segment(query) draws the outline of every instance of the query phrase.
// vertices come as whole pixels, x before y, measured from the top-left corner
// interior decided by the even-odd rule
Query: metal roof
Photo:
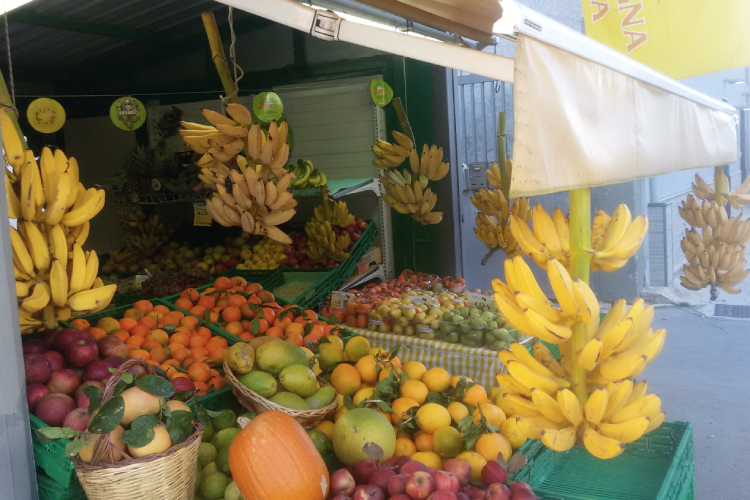
[[[21,81],[53,83],[67,90],[83,88],[128,74],[128,68],[148,66],[193,51],[208,47],[201,17],[202,12],[213,11],[222,34],[228,36],[227,7],[211,0],[36,0],[8,13],[10,46],[15,79]],[[240,34],[267,25],[267,21],[237,10],[234,13],[235,30]],[[8,63],[4,41],[0,50],[0,64],[7,78]]]

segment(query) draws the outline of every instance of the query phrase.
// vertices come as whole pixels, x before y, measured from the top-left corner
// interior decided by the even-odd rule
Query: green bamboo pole
[[[510,200],[509,194],[510,182],[510,173],[508,168],[506,139],[507,131],[507,112],[498,112],[497,137],[498,164],[502,178],[502,184],[501,189],[506,200]]]
[[[724,172],[724,166],[716,166],[714,169],[714,180],[715,200],[718,205],[723,205],[725,200],[725,193],[729,192],[729,184],[728,179]]]
[[[588,284],[590,279],[590,271],[591,255],[588,251],[590,246],[591,236],[591,190],[587,188],[570,190],[570,236],[571,258],[571,278],[583,281]],[[587,341],[587,325],[582,322],[576,322],[573,326],[573,334],[570,341],[571,375],[572,388],[582,405],[587,401],[586,371],[578,365],[578,354],[583,348]]]
[[[11,97],[8,88],[1,70],[0,71],[0,104],[1,104],[7,107],[12,107],[13,105]],[[22,145],[25,149],[29,148],[26,142],[15,113],[11,112],[8,116],[10,117],[21,140]]]
[[[226,96],[230,96],[234,94],[235,90],[235,83],[227,63],[222,42],[214,16],[212,12],[206,12],[201,15],[209,42],[212,57],[224,89]],[[229,97],[229,102],[235,103],[239,103],[238,96]]]

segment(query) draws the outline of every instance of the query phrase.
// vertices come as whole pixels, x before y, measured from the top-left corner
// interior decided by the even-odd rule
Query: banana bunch
[[[443,150],[435,145],[429,147],[425,144],[422,151],[421,156],[417,154],[416,149],[412,149],[409,156],[411,169],[413,175],[424,176],[429,180],[436,181],[441,179],[447,175],[449,168],[449,163],[442,162],[443,154]]]
[[[595,214],[591,235],[591,271],[612,272],[623,267],[640,247],[647,234],[648,228],[648,219],[642,215],[632,219],[632,215],[626,204],[619,204],[611,217],[601,209]],[[551,258],[561,262],[567,269],[570,265],[570,231],[569,222],[563,211],[556,207],[551,217],[541,205],[536,205],[533,210],[532,224],[533,230],[519,217],[510,215],[510,227],[511,233],[523,251],[543,269]]]
[[[442,220],[443,212],[432,212],[437,200],[436,194],[428,186],[428,178],[424,175],[413,175],[406,170],[389,169],[382,172],[381,178],[385,192],[382,197],[386,204],[402,214],[408,215],[425,225],[438,223]]]
[[[95,251],[85,252],[81,249],[89,234],[90,220],[104,207],[104,191],[92,188],[88,190],[78,181],[78,165],[74,158],[68,159],[60,149],[53,153],[49,148],[43,147],[38,164],[32,151],[25,150],[8,115],[2,110],[0,117],[4,155],[10,170],[6,169],[6,193],[10,218],[15,219],[17,228],[10,227],[19,318],[22,333],[27,334],[36,330],[55,327],[58,320],[68,320],[73,313],[85,313],[103,309],[110,303],[115,291],[116,285],[105,287],[98,277],[98,258]]]
[[[507,256],[511,258],[522,253],[522,252],[511,232],[507,216],[511,214],[527,222],[532,214],[528,202],[528,198],[515,198],[509,208],[507,203],[497,214],[488,214],[479,207],[478,203],[485,204],[474,200],[483,191],[490,193],[497,193],[490,195],[496,198],[500,197],[504,199],[503,193],[499,190],[490,191],[486,190],[479,190],[471,200],[480,210],[475,220],[476,226],[474,230],[476,236],[489,250],[499,246]]]
[[[729,217],[725,208],[714,201],[709,202],[705,200],[699,205],[695,198],[691,195],[688,195],[687,200],[682,202],[678,208],[680,216],[692,227],[699,228],[710,227],[715,230],[727,221]]]
[[[316,218],[307,222],[305,226],[305,230],[308,236],[308,245],[307,254],[311,261],[318,263],[324,263],[330,260],[339,262],[349,258],[350,254],[345,251],[351,244],[351,238],[348,232],[344,232],[338,235],[334,231],[331,222],[328,220],[321,221]]]
[[[123,234],[123,239],[125,250],[129,254],[141,256],[145,258],[153,256],[159,249],[162,245],[166,243],[175,229],[174,225],[164,223],[159,220],[159,216],[155,214],[148,218],[141,212],[131,213],[118,210],[117,214],[124,229]]]
[[[386,169],[400,166],[410,154],[414,147],[413,143],[409,137],[402,133],[394,130],[392,134],[396,141],[396,145],[382,140],[377,140],[377,144],[371,148],[377,159],[372,162],[378,168]]]
[[[179,131],[185,143],[198,153],[203,155],[196,165],[204,169],[215,170],[218,174],[227,175],[225,163],[232,162],[244,148],[246,160],[253,165],[262,165],[264,170],[270,171],[280,178],[283,174],[285,165],[289,157],[288,126],[286,120],[279,125],[275,121],[271,122],[267,132],[261,129],[259,125],[253,122],[251,112],[244,106],[237,103],[229,103],[226,108],[230,118],[209,109],[203,109],[202,114],[213,125],[206,125],[185,121],[181,122],[183,129]]]
[[[266,235],[273,240],[286,244],[291,243],[291,238],[277,227],[291,219],[296,212],[297,202],[288,188],[294,178],[294,174],[284,171],[274,180],[264,180],[263,171],[256,167],[249,165],[243,168],[243,163],[239,162],[242,173],[238,170],[231,170],[228,175],[214,174],[216,191],[211,198],[206,200],[207,208],[213,219],[225,227],[240,226],[249,234]]]
[[[553,451],[563,452],[581,442],[593,456],[604,459],[614,458],[624,451],[624,444],[633,441],[661,425],[665,417],[659,396],[646,394],[647,386],[645,380],[634,384],[632,380],[661,352],[667,332],[662,329],[654,332],[651,327],[655,309],[639,299],[628,309],[624,300],[617,301],[600,322],[598,301],[588,285],[579,280],[572,280],[563,265],[553,258],[547,261],[548,276],[560,308],[551,306],[521,256],[504,261],[507,284],[493,279],[494,295],[498,308],[508,323],[522,333],[559,346],[561,357],[559,363],[543,343],[535,342],[532,354],[521,344],[511,344],[510,351],[501,351],[499,355],[507,371],[496,376],[503,393],[498,403],[507,415],[515,415],[517,429],[527,438],[540,440]],[[586,342],[576,354],[578,366],[586,371],[586,400],[581,402],[576,395],[570,376],[572,372],[572,326],[579,321],[586,326]]]
[[[487,170],[486,175],[487,179],[491,186],[497,189],[501,189],[503,186],[503,176],[499,166],[497,162],[492,162],[489,169]],[[510,179],[512,175],[512,161],[510,158],[506,158],[506,163],[508,174],[508,179]]]
[[[720,194],[724,196],[723,206],[728,202],[734,209],[740,209],[744,206],[750,205],[750,177],[746,179],[736,191],[732,192],[728,191],[729,181],[724,172],[719,172],[719,186]],[[698,199],[711,202],[716,200],[716,191],[704,180],[696,173],[695,181],[692,185],[693,192]],[[692,224],[695,227],[703,227]]]
[[[746,269],[745,246],[750,238],[750,221],[741,222],[739,217],[727,220],[725,224],[729,223],[727,231],[721,231],[719,237],[713,238],[712,231],[707,228],[702,228],[700,233],[694,228],[686,231],[686,235],[681,242],[681,247],[688,261],[683,267],[683,275],[680,280],[684,287],[691,290],[699,290],[710,285],[711,295],[711,300],[715,300],[718,296],[718,287],[730,294],[736,294],[741,291],[736,286],[744,280],[750,273],[750,269]],[[742,232],[738,233],[738,227]]]
[[[332,200],[327,197],[323,199],[322,203],[314,208],[314,218],[319,222],[329,221],[333,225],[341,228],[345,228],[351,225],[355,219],[354,215],[350,213],[346,204],[343,200]]]

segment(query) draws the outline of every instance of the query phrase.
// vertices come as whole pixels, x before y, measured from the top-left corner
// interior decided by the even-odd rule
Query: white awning
[[[527,196],[620,182],[681,170],[733,163],[737,158],[736,121],[734,108],[697,92],[619,53],[510,0],[500,1],[502,17],[494,21],[494,33],[517,41],[515,59],[500,56],[340,18],[333,13],[315,9],[291,0],[219,0],[223,3],[325,39],[343,41],[495,79],[514,83],[514,163],[511,196]]]

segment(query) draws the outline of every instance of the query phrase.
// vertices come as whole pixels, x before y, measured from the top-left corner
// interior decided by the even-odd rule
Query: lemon
[[[428,433],[433,434],[438,428],[450,425],[452,420],[450,414],[446,408],[436,403],[429,403],[420,407],[416,414],[416,419],[420,429]]]

